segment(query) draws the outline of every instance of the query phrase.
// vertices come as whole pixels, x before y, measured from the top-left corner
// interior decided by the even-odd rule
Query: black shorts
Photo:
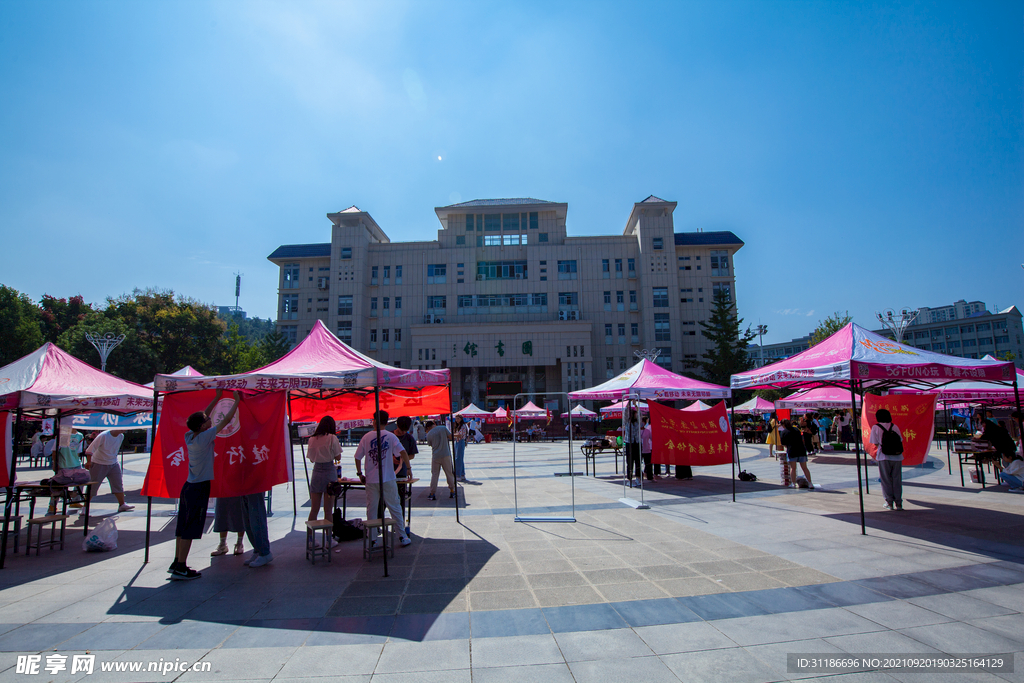
[[[200,539],[204,530],[209,502],[211,486],[210,481],[193,483],[185,482],[180,493],[175,535],[180,538],[193,540]]]

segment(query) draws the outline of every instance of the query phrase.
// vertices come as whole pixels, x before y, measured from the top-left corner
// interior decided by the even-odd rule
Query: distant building
[[[788,341],[760,346],[756,344],[750,344],[747,349],[748,356],[757,367],[779,361],[794,355],[810,348],[811,335],[807,335]]]
[[[239,307],[233,306],[218,306],[218,314],[221,316],[231,316],[238,315],[244,320],[248,314]]]
[[[971,302],[960,300],[950,305],[936,308],[922,307],[918,309],[918,315],[910,325],[925,325],[963,319],[978,315],[988,314],[985,304],[979,301]]]
[[[434,239],[394,243],[368,213],[355,207],[329,214],[331,242],[281,246],[267,258],[280,268],[277,326],[292,345],[307,335],[317,319],[358,350],[391,365],[419,369],[451,368],[454,407],[473,403],[490,410],[522,391],[541,403],[558,399],[540,394],[578,390],[598,384],[636,364],[635,350],[658,349],[657,363],[676,372],[693,368],[710,343],[700,333],[699,323],[708,319],[716,292],[735,297],[733,256],[744,244],[733,232],[674,232],[675,203],[651,196],[633,205],[621,235],[571,237],[566,233],[567,204],[526,198],[476,200],[433,209],[441,226]]]
[[[1017,366],[1024,368],[1024,330],[1022,326],[1022,315],[1015,305],[995,313],[988,312],[980,302],[965,303],[961,301],[952,306],[939,309],[920,309],[929,313],[941,312],[935,322],[914,322],[904,333],[905,344],[950,355],[971,358],[979,358],[986,355],[1001,356],[1008,352],[1014,354],[1014,361]],[[892,338],[892,333],[886,330],[876,330],[877,333]],[[940,315],[953,313],[960,317],[943,319]],[[962,316],[962,312],[967,310],[972,312]],[[980,313],[976,308],[977,304],[981,306]]]

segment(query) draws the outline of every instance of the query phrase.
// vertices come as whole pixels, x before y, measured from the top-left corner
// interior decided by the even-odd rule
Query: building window
[[[614,377],[614,357],[606,357],[606,377],[610,379]]]
[[[353,315],[353,296],[351,295],[338,296],[338,315]]]
[[[342,247],[341,252],[340,259],[347,260],[352,258],[352,247]]]
[[[285,320],[293,320],[297,319],[298,307],[298,294],[286,294],[281,296],[281,312],[280,319]]]
[[[297,342],[297,325],[280,325],[280,331],[290,346],[294,346]]]
[[[390,316],[390,297],[383,297],[383,306],[384,316]]]
[[[620,290],[616,292],[616,299],[617,311],[625,311],[624,291]]]
[[[639,337],[638,328],[639,326],[637,322],[630,323],[631,341],[632,344],[639,344]]]
[[[463,235],[459,235],[461,236],[456,236],[456,245],[459,246],[464,246],[465,244],[465,236]]]
[[[990,331],[991,327],[989,323],[980,323],[976,325],[976,332],[983,332]]]
[[[577,279],[577,260],[560,260],[557,264],[558,280],[572,280]]]
[[[663,238],[653,238],[653,250],[663,250]]]
[[[441,284],[446,282],[446,264],[431,264],[427,266],[427,284]]]
[[[712,276],[730,276],[729,259],[729,255],[728,251],[720,250],[712,250],[710,256],[711,272]]]
[[[665,313],[654,313],[655,335],[655,341],[671,341],[669,314]]]
[[[628,273],[628,277],[632,279],[636,278],[635,263],[635,258],[627,258]]]
[[[352,321],[348,320],[349,321],[339,321],[337,325],[338,336],[340,340],[346,344],[351,345],[352,341]]]
[[[683,336],[696,336],[696,321],[682,321],[682,325],[684,329],[682,331]],[[685,329],[688,327],[693,329]]]
[[[974,347],[977,345],[977,341],[972,339],[965,339],[967,340],[963,340],[963,346],[966,347]]]
[[[611,298],[611,291],[606,291],[603,293],[604,297],[604,311],[612,311]]]
[[[1009,344],[1009,335],[1004,336],[995,336],[995,344]]]
[[[377,329],[375,328],[369,330],[370,337],[369,342],[369,349],[377,349]]]
[[[400,264],[395,267],[395,284],[402,284],[402,272],[403,268]]]
[[[387,349],[390,339],[390,328],[382,328],[382,349]]]
[[[610,259],[602,259],[602,279],[610,279]]]
[[[401,345],[402,337],[400,328],[394,328],[394,349],[401,349]]]
[[[501,244],[505,246],[520,246],[518,245],[526,246],[528,243],[528,236],[525,234],[520,235],[516,234],[511,235],[501,235]]]
[[[378,285],[378,266],[371,266],[371,280],[370,285]]]
[[[501,246],[502,242],[501,239],[501,235],[496,235],[492,236],[477,237],[477,246]]]
[[[517,261],[486,261],[477,263],[477,280],[518,279],[527,279],[528,272],[527,267],[528,262],[525,260]]]
[[[638,303],[637,294],[636,290],[630,290],[629,295],[630,310],[634,311],[638,310]]]
[[[500,232],[501,228],[501,214],[485,214],[484,219],[485,231],[491,231]]]
[[[626,338],[626,327],[625,323],[617,323],[618,341],[619,344],[625,344]]]
[[[610,323],[605,323],[605,343],[609,345],[613,343],[613,325]]]
[[[731,284],[724,282],[719,283],[715,282],[712,287],[713,295],[717,300],[719,293],[723,294],[726,300],[731,302]]]
[[[370,300],[370,317],[377,317],[378,313],[378,298],[373,296]]]
[[[466,232],[474,232],[474,214],[466,214]]]
[[[961,326],[960,329],[961,334],[970,333],[974,332],[974,328],[973,325],[967,325],[965,326]]]
[[[428,296],[427,303],[428,312],[437,312],[442,313],[446,311],[446,296]]]
[[[299,287],[299,272],[300,268],[299,264],[285,264],[282,268],[282,289],[293,289]]]
[[[573,310],[578,309],[578,292],[559,292],[559,305],[560,309],[569,309]]]
[[[669,307],[667,287],[655,287],[653,290],[653,307]]]
[[[513,214],[502,214],[502,229],[505,231],[518,232],[520,228],[520,215],[517,213]]]
[[[395,312],[394,314],[396,317],[401,315],[402,303],[402,297],[395,297]]]
[[[538,236],[538,242],[543,243],[547,243],[548,241],[548,233],[539,233]]]
[[[390,278],[391,266],[383,266],[383,284],[387,286],[390,282]]]
[[[655,360],[658,365],[666,369],[671,370],[672,365],[671,356],[671,347],[658,347],[657,349],[659,353]]]
[[[619,368],[620,370],[624,370],[628,369],[627,362],[627,357],[625,356],[620,356],[619,359]]]
[[[538,218],[538,212],[530,212],[528,215],[529,225],[529,229],[538,229],[539,222]]]

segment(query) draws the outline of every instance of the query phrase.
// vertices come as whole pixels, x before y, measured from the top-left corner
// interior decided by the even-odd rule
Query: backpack
[[[895,430],[882,427],[881,450],[882,454],[887,455],[902,455],[904,451],[902,438]]]
[[[757,477],[753,473],[749,473],[744,470],[738,474],[738,478],[742,481],[757,481]]]
[[[363,538],[363,531],[349,522],[343,517],[340,509],[336,507],[333,513],[333,525],[332,534],[338,542],[357,540]]]

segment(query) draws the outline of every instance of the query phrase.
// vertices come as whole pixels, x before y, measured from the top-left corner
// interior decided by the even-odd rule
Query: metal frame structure
[[[523,516],[519,514],[517,473],[516,436],[516,428],[518,420],[514,415],[515,405],[520,396],[566,396],[567,405],[571,405],[568,396],[568,392],[533,392],[534,393],[517,393],[513,399],[512,425],[513,453],[513,479],[515,510],[514,522],[549,522],[576,523],[575,510],[575,479],[573,467],[573,438],[571,409],[569,413],[569,436],[568,440],[569,468],[568,474],[570,481],[572,514],[568,516]]]
[[[86,331],[85,337],[96,349],[100,355],[101,365],[101,371],[106,373],[106,365],[109,355],[113,349],[123,342],[126,337],[124,334],[116,336],[111,333],[95,336]]]

